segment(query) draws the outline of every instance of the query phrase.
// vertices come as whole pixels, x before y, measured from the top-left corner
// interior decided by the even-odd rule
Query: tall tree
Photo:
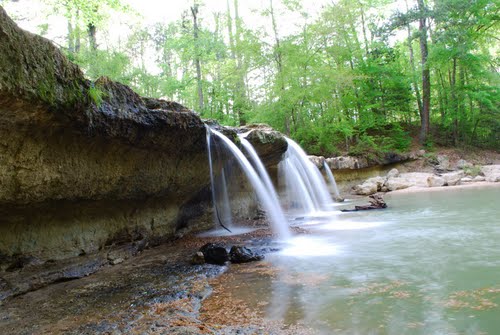
[[[204,109],[204,102],[203,91],[202,76],[201,67],[200,52],[199,33],[198,20],[199,4],[195,1],[191,9],[192,16],[193,20],[193,26],[194,48],[194,61],[196,69],[197,86],[198,102],[198,106],[201,113]]]

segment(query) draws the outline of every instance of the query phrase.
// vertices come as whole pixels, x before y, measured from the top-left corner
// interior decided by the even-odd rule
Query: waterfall
[[[212,194],[216,216],[221,214],[218,201],[215,190],[222,186],[223,188],[228,185],[220,185],[217,181],[216,174],[224,175],[223,170],[219,171],[215,171],[212,161],[212,157],[211,142],[216,138],[221,141],[220,149],[223,150],[233,158],[239,165],[245,174],[253,188],[261,205],[265,211],[268,219],[271,223],[271,227],[280,238],[287,239],[291,236],[288,227],[288,223],[282,211],[278,198],[267,173],[256,153],[251,155],[253,160],[256,165],[261,165],[264,172],[260,171],[260,175],[255,170],[252,165],[238,147],[225,136],[216,130],[207,127],[207,140],[212,188]],[[227,204],[229,207],[229,198],[226,192],[226,198],[222,200],[222,205],[225,209],[227,199]],[[212,135],[214,135],[214,139],[211,139]]]
[[[324,168],[326,172],[328,178],[330,182],[331,189],[333,192],[335,199],[341,199],[337,184],[333,174],[325,159],[324,166]]]
[[[294,210],[302,210],[303,213],[310,213],[329,209],[333,201],[319,169],[310,161],[305,153],[299,145],[287,137],[288,147],[283,160],[278,166],[280,179],[284,185],[287,199],[288,208]]]
[[[226,170],[225,166],[229,165],[227,160],[223,157],[219,147],[212,139],[212,133],[208,125],[206,134],[209,164],[210,177],[211,181],[211,190],[214,208],[214,213],[217,223],[227,230],[231,232],[232,226],[232,220],[231,209],[228,195]],[[214,170],[214,162],[213,155],[214,157],[213,149],[217,151],[216,156],[220,158],[219,164],[225,164],[219,167],[220,173],[221,174],[215,175]]]

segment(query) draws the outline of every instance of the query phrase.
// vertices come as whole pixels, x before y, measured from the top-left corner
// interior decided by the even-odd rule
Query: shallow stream
[[[282,320],[291,327],[301,324],[323,334],[498,334],[500,329],[500,225],[500,187],[475,189],[454,189],[449,191],[393,194],[385,195],[389,209],[350,213],[319,213],[316,217],[297,220],[312,233],[296,237],[278,253],[267,255],[265,271],[246,271],[244,267],[232,267],[223,285],[233,298],[245,302],[250,309],[271,320]],[[354,202],[349,202],[337,208],[352,208]]]

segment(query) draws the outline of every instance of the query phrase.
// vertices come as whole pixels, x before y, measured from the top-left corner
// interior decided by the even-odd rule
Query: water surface
[[[235,281],[226,284],[234,296],[247,302],[252,308],[260,309],[266,318],[284,320],[287,325],[306,324],[322,334],[498,334],[500,330],[500,219],[500,187],[479,189],[454,189],[448,191],[386,195],[389,208],[385,210],[337,214],[322,213],[314,218],[301,220],[301,224],[311,229],[311,234],[296,237],[280,252],[266,257],[274,271],[264,273],[233,270]],[[351,208],[354,204],[350,202],[344,206]]]

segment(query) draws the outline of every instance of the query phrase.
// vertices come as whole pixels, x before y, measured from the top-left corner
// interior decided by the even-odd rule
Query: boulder
[[[444,184],[446,183],[444,178],[439,176],[434,175],[429,177],[428,176],[427,182],[429,187],[438,187],[446,185]]]
[[[370,178],[366,180],[363,184],[357,185],[353,187],[354,193],[360,195],[371,195],[381,190],[381,189],[384,184],[385,180],[383,177],[378,176],[376,177]]]
[[[199,251],[192,256],[191,263],[193,265],[200,265],[205,264],[205,258],[203,252]]]
[[[445,182],[445,185],[450,186],[454,186],[460,183],[460,181],[465,175],[464,171],[460,170],[461,171],[452,172],[441,175]]]
[[[461,159],[459,160],[458,160],[456,165],[457,169],[461,169],[463,170],[465,168],[469,168],[473,167],[473,164],[466,161],[467,160]]]
[[[384,186],[388,191],[392,191],[409,188],[409,187],[414,186],[410,181],[402,177],[394,177],[387,179],[387,180]]]
[[[309,159],[318,169],[322,169],[324,168],[325,158],[322,156],[315,156],[311,155],[307,157],[309,158]]]
[[[450,170],[450,164],[448,156],[444,155],[439,155],[435,158],[437,159],[437,164],[435,168],[437,171],[441,171],[441,172]]]
[[[209,264],[224,265],[229,260],[229,255],[225,246],[225,245],[218,243],[207,243],[198,250],[203,254],[205,262]]]
[[[491,182],[499,182],[500,180],[500,165],[486,165],[481,168],[481,172],[483,173],[486,180],[486,181]]]
[[[471,180],[474,182],[482,182],[486,181],[486,178],[483,176],[478,175],[478,176],[475,177]]]
[[[350,156],[338,156],[340,157],[327,158],[326,161],[330,168],[336,170],[349,169],[349,170],[365,168],[369,166],[366,158]]]
[[[433,177],[434,175],[430,173],[412,172],[414,173],[402,173],[397,177],[392,177],[387,179],[384,186],[390,191],[398,190],[407,188],[415,186],[420,187],[428,187],[429,185],[428,181],[430,177]]]
[[[386,178],[391,178],[400,176],[399,175],[399,171],[395,168],[392,169],[387,173]]]
[[[246,247],[242,246],[232,246],[229,255],[230,261],[233,263],[245,263],[254,261],[258,261],[264,259],[264,255],[257,254],[250,249]]]
[[[247,131],[245,138],[253,145],[264,165],[269,167],[277,165],[281,160],[283,153],[287,151],[288,145],[285,136],[281,133],[272,129],[269,126],[261,125],[249,126],[241,129],[241,131]]]

